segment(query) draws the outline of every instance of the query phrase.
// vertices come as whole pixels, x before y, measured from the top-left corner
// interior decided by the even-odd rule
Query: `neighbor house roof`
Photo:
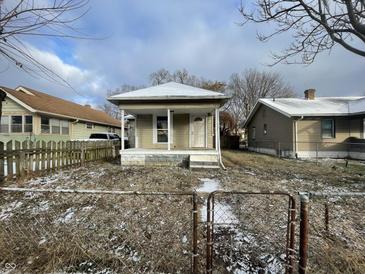
[[[30,111],[37,113],[78,120],[111,126],[120,127],[120,121],[113,118],[104,112],[99,110],[93,109],[89,106],[83,106],[57,97],[26,87],[19,87],[15,89],[12,89],[0,86],[0,89],[6,93],[8,97]]]
[[[288,117],[323,116],[342,116],[355,115],[365,113],[365,96],[352,96],[348,97],[317,97],[312,100],[297,98],[260,98],[251,112],[245,124],[246,126],[250,121],[255,113],[261,105],[265,105],[270,108],[279,112]]]
[[[180,100],[207,99],[227,99],[230,97],[221,93],[207,90],[195,87],[174,82],[168,82],[168,83],[137,90],[115,95],[109,97],[108,100],[116,104],[119,101],[134,101],[136,100],[141,101],[160,100]]]

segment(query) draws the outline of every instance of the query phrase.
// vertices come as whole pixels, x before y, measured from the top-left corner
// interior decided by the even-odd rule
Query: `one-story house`
[[[5,142],[12,140],[22,141],[26,140],[37,141],[65,141],[70,140],[85,139],[89,137],[91,133],[104,132],[114,132],[120,135],[120,121],[113,118],[104,112],[92,108],[88,105],[83,106],[27,87],[21,86],[15,89],[0,86],[0,90],[7,94],[5,99],[2,103],[2,111],[0,131],[0,141]]]
[[[250,114],[245,124],[248,135],[248,149],[254,151],[269,154],[302,158],[309,157],[352,158],[365,159],[365,145],[362,144],[365,137],[364,129],[365,115],[365,96],[333,97],[316,97],[314,88],[305,91],[305,98],[265,98],[259,99]]]
[[[173,82],[111,96],[107,99],[120,107],[123,125],[125,113],[132,114],[135,118],[135,147],[127,150],[122,145],[121,156],[121,165],[188,165],[192,168],[219,168],[221,157],[220,153],[219,114],[220,109],[229,97],[224,94],[190,86]],[[124,136],[124,130],[120,135]]]

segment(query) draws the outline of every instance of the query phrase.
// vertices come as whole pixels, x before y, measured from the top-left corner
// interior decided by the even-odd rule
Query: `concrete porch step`
[[[218,169],[220,168],[219,164],[218,157],[217,155],[191,155],[189,161],[189,165],[190,169],[194,170],[203,169]]]

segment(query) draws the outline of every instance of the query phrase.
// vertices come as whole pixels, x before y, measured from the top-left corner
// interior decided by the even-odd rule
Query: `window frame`
[[[167,141],[165,142],[158,142],[158,131],[166,130],[167,134],[168,134],[168,118],[167,113],[159,113],[157,114],[153,114],[153,144],[168,144],[168,136],[167,137]],[[157,129],[157,117],[166,117],[167,123],[167,128],[165,129]],[[172,143],[173,137],[173,116],[171,112],[170,119],[170,131],[171,129],[170,135],[170,139],[171,137],[170,143]]]
[[[60,120],[60,131],[61,129],[60,134],[63,135],[69,135],[69,132],[70,124],[68,120]],[[64,132],[64,129],[67,128],[67,133]],[[67,127],[66,127],[63,125],[67,124]]]
[[[41,134],[51,134],[51,127],[50,118],[45,116],[41,116],[41,124],[40,122],[41,128]],[[47,119],[48,121],[48,132],[43,132],[43,130],[42,126],[47,124],[42,123],[42,119]]]
[[[10,119],[9,118],[10,128],[10,132],[8,133],[12,133],[19,134],[23,133],[23,121],[24,123],[23,115],[9,115]],[[20,124],[20,130],[21,131],[13,131],[13,121],[13,117],[20,117],[21,119],[21,123],[19,124],[20,123],[14,123],[14,125],[15,125],[19,126]]]
[[[324,139],[332,139],[336,138],[335,131],[335,120],[332,118],[324,118],[326,119],[321,119],[321,138]],[[327,121],[331,121],[331,136],[324,136],[324,122]]]
[[[255,141],[256,139],[256,128],[254,125],[252,128],[252,134],[251,139]]]
[[[94,124],[89,122],[86,122],[85,126],[87,130],[88,129],[93,129],[94,128]]]
[[[263,135],[267,135],[268,133],[268,127],[266,123],[264,123],[263,126]]]
[[[0,125],[0,134],[8,134],[12,133],[10,131],[10,115],[3,115],[1,116]],[[7,118],[7,130],[6,132],[2,132],[1,129],[1,128],[3,125],[1,120],[4,118]]]
[[[52,118],[49,123],[50,125],[50,130],[51,134],[54,134],[61,135],[61,120],[59,119]],[[54,132],[54,127],[57,128],[58,128],[58,132]]]
[[[33,133],[33,115],[24,115],[23,122],[23,132],[26,133]],[[30,131],[26,131],[26,126],[31,126],[31,130]],[[27,123],[27,121],[26,121],[29,116],[31,119],[31,123]]]

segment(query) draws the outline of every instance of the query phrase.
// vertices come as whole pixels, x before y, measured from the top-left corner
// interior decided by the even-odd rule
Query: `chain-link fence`
[[[292,273],[295,267],[295,249],[294,245],[295,221],[295,202],[294,198],[286,193],[250,192],[230,192],[218,191],[210,194],[208,199],[207,208],[207,273],[286,273]]]
[[[365,269],[365,193],[303,193],[301,205],[301,239],[300,248],[302,248],[301,255],[301,265],[300,269],[301,273],[364,273]]]
[[[58,273],[62,272],[77,273],[190,273],[194,268],[194,262],[196,247],[193,237],[195,236],[193,221],[194,214],[197,210],[193,202],[195,193],[138,193],[115,191],[90,191],[14,189],[2,188],[0,192],[0,247],[1,269],[10,267],[17,273]]]
[[[278,156],[279,157],[284,157],[313,158],[317,159],[322,158],[347,158],[352,159],[365,160],[365,142],[334,142],[326,140],[322,142],[311,142],[307,141],[289,142],[283,142],[271,140],[266,141],[249,141],[248,150],[260,153]]]

